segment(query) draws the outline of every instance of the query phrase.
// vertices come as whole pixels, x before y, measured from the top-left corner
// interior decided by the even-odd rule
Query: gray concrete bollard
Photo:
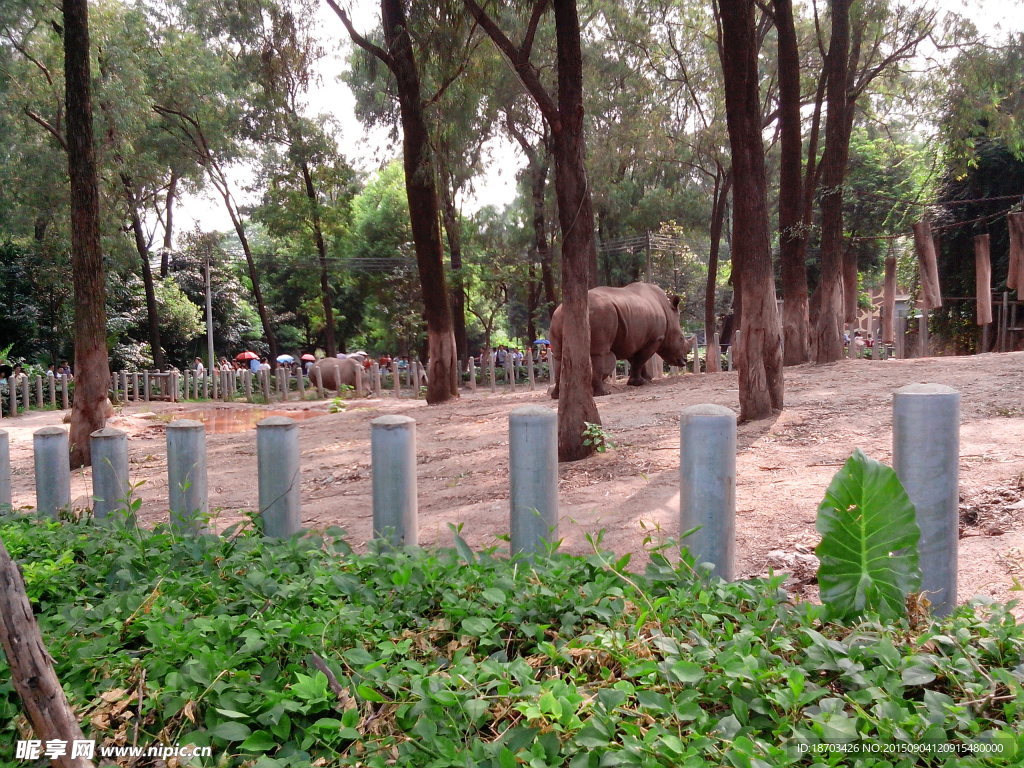
[[[201,421],[182,419],[169,423],[166,430],[168,461],[168,475],[170,522],[172,528],[182,533],[203,533],[207,527],[208,506],[205,428]]]
[[[131,373],[132,386],[131,384],[133,402],[141,402],[139,376],[137,371]]]
[[[322,378],[322,370],[319,368],[314,368],[314,372],[317,390],[319,399],[325,399],[325,392],[323,383]]]
[[[418,541],[415,421],[411,417],[400,415],[387,415],[371,420],[371,450],[373,506],[373,538],[386,538],[393,546],[416,545]]]
[[[682,411],[680,425],[680,536],[695,527],[700,529],[681,540],[698,564],[707,562],[713,565],[715,575],[726,580],[734,579],[735,545],[736,417],[733,411],[721,405],[702,404],[686,408]]]
[[[58,427],[44,427],[33,433],[35,482],[38,513],[56,518],[59,510],[70,507],[70,483],[69,436],[67,431]]]
[[[281,538],[290,537],[301,530],[300,459],[297,422],[287,417],[275,416],[257,422],[257,450],[259,507],[266,536]]]
[[[9,402],[8,415],[12,417],[18,415],[17,398],[17,388],[14,383],[13,379],[9,379]]]
[[[10,509],[12,503],[9,438],[8,433],[4,430],[0,430],[0,514]]]
[[[378,362],[374,361],[371,366],[372,378],[372,386],[374,395],[379,396],[381,393],[381,380],[380,367]]]
[[[44,407],[44,393],[42,380],[42,376],[35,376],[35,385],[36,403],[38,408],[41,409]]]
[[[516,392],[516,372],[511,353],[507,353],[505,364],[506,383],[511,392]]]
[[[30,381],[27,375],[21,379],[21,394],[23,411],[28,412],[30,408],[30,404],[31,400],[30,395]]]
[[[468,371],[469,375],[468,386],[471,391],[475,391],[477,387],[475,359],[471,356],[469,359]]]
[[[61,376],[62,382],[61,393],[62,409],[67,411],[70,407],[70,385],[71,379],[66,374]]]
[[[397,362],[392,362],[390,367],[391,367],[394,394],[396,398],[400,398],[401,394],[401,385],[399,368]]]
[[[296,375],[298,394],[298,399],[305,402],[306,396],[306,382],[304,373],[300,370]]]
[[[51,376],[47,375],[48,385],[48,390],[49,402],[52,407],[56,409],[56,375]],[[123,378],[122,380],[122,386],[123,384]],[[122,390],[123,392],[123,385]]]
[[[242,377],[245,395],[247,402],[252,403],[253,399],[252,374],[251,370],[247,370],[242,372]]]
[[[488,363],[489,377],[489,383],[491,392],[496,392],[496,384],[495,359],[493,350],[491,350]]]
[[[151,378],[150,373],[147,369],[143,374],[144,398],[145,402],[150,402],[151,398]]]
[[[104,428],[93,432],[90,436],[90,447],[92,462],[93,513],[95,518],[104,518],[119,510],[129,510],[131,488],[128,475],[129,467],[127,433],[113,428]]]
[[[558,495],[557,414],[555,410],[540,406],[521,406],[510,412],[509,423],[510,487],[511,491],[510,518],[510,554],[538,554],[546,551],[546,542],[556,542],[558,538]]]
[[[363,369],[362,364],[357,361],[357,367],[355,373],[355,393],[357,397],[361,398],[365,395]]]
[[[939,616],[948,615],[956,605],[957,592],[959,428],[960,393],[948,386],[936,384],[911,384],[895,391],[893,403],[893,466],[916,510],[916,519],[921,532],[918,548],[922,579],[921,592],[931,601],[933,613]]]
[[[528,348],[526,351],[526,364],[528,373],[529,391],[535,391],[536,387],[536,377],[532,349]]]

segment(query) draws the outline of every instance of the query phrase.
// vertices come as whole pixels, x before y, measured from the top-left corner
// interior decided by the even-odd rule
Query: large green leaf
[[[816,527],[823,537],[816,551],[820,564],[818,577],[822,602],[826,605],[834,618],[844,620],[858,617],[868,612],[878,613],[882,618],[896,618],[904,613],[906,596],[920,588],[920,577],[917,547],[920,535],[915,516],[915,510],[894,470],[866,456],[858,449],[834,477],[819,508]]]

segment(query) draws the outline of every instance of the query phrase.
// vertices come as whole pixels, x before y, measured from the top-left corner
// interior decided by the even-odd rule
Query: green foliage
[[[904,615],[906,598],[920,587],[917,545],[920,535],[913,507],[894,470],[866,456],[858,449],[833,479],[819,508],[816,526],[823,538],[815,551],[821,563],[818,576],[822,599],[833,617],[842,620],[851,620],[873,612],[886,621]]]
[[[625,573],[628,557],[548,555],[525,565],[484,552],[379,548],[356,555],[333,529],[324,535],[271,541],[248,529],[192,538],[87,521],[58,524],[18,516],[0,519],[0,536],[21,565],[39,559],[55,561],[49,573],[30,572],[28,580],[45,642],[73,707],[86,717],[86,737],[103,740],[138,726],[139,744],[162,741],[213,746],[214,764],[228,766],[518,766],[848,765],[843,753],[805,755],[800,747],[822,744],[969,745],[1002,749],[997,759],[957,758],[957,765],[1018,765],[1023,750],[1024,694],[1021,683],[1024,638],[1009,612],[1000,606],[974,606],[930,626],[864,623],[852,629],[825,622],[824,608],[789,602],[778,578],[726,584],[695,573],[690,562],[674,566],[656,551],[645,574]],[[0,760],[12,763],[20,706],[0,660]],[[909,766],[934,763],[909,750],[885,755],[885,765]]]
[[[609,449],[613,449],[617,447],[610,437],[606,430],[599,424],[588,422],[584,422],[585,426],[583,433],[583,445],[588,446],[593,446],[595,451],[602,453]]]

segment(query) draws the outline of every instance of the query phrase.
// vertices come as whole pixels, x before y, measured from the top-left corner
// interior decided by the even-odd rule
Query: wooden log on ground
[[[25,713],[38,739],[44,742],[55,740],[68,743],[67,755],[53,759],[50,764],[64,768],[92,768],[92,761],[81,757],[70,757],[72,742],[85,740],[77,719],[71,708],[53,668],[52,660],[45,647],[27,595],[20,571],[0,541],[0,639],[10,667],[13,685],[22,701]]]

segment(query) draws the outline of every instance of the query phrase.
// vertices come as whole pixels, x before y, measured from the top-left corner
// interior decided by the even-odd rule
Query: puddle
[[[255,429],[256,423],[271,416],[284,416],[299,421],[324,415],[326,411],[312,410],[281,410],[259,409],[206,408],[187,410],[174,413],[174,419],[192,419],[204,422],[207,434],[230,434]]]

